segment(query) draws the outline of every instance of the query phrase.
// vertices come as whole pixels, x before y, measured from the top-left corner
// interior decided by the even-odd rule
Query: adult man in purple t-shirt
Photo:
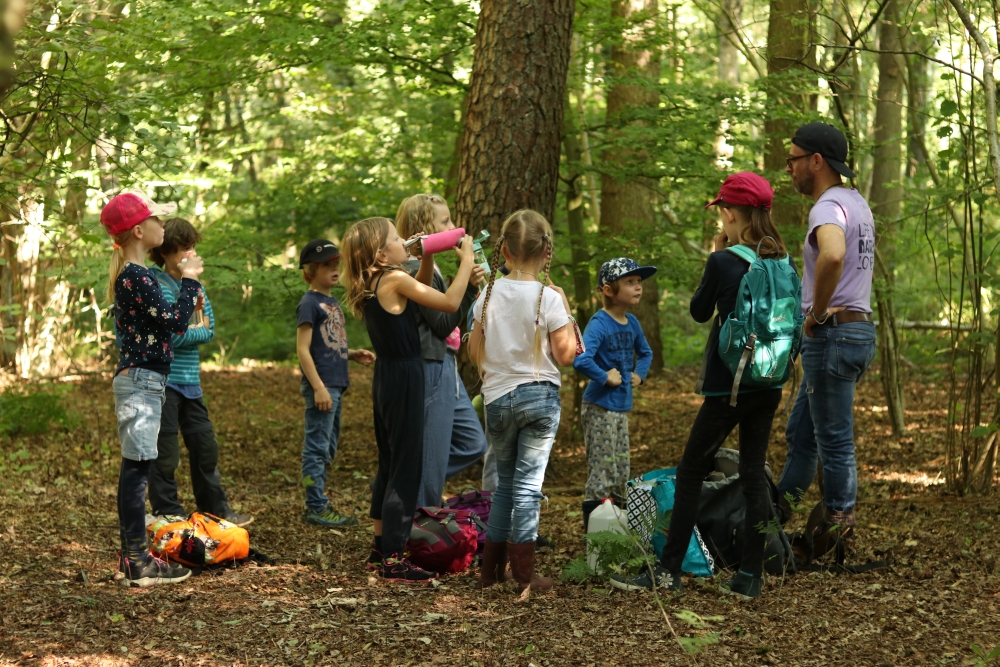
[[[844,185],[842,177],[856,177],[846,164],[847,142],[842,132],[827,124],[815,122],[800,127],[792,140],[786,169],[797,192],[815,200],[804,245],[802,305],[806,317],[800,351],[804,378],[785,431],[789,450],[778,488],[780,495],[790,494],[800,501],[816,474],[817,459],[822,460],[825,519],[816,529],[815,539],[832,530],[844,538],[852,533],[857,492],[857,475],[853,429],[853,407],[856,384],[875,356],[876,336],[870,301],[874,258],[874,220],[868,204],[857,191]]]

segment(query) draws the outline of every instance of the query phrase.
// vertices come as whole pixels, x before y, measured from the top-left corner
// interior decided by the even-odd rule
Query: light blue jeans
[[[130,368],[113,378],[113,390],[122,457],[134,461],[156,460],[158,455],[157,443],[160,426],[162,409],[165,399],[166,376],[144,368]]]
[[[548,382],[535,382],[520,386],[486,406],[487,440],[495,455],[498,477],[498,486],[494,494],[486,538],[495,542],[527,543],[536,541],[544,475],[559,424],[560,416],[559,388]]]
[[[300,390],[305,402],[304,435],[301,468],[302,480],[305,487],[306,505],[308,509],[317,512],[322,512],[329,506],[329,500],[325,492],[327,468],[332,462],[337,452],[340,430],[343,387],[326,387],[332,399],[332,409],[326,413],[315,406],[315,393],[308,381],[302,380]],[[304,480],[311,479],[311,484]]]
[[[818,460],[822,461],[824,502],[828,510],[836,514],[851,515],[856,502],[858,484],[853,433],[853,409],[856,385],[874,358],[876,349],[875,325],[866,321],[836,325],[817,326],[813,328],[814,338],[803,335],[801,349],[803,380],[786,428],[788,454],[778,487],[780,495],[790,494],[799,502],[816,475]]]

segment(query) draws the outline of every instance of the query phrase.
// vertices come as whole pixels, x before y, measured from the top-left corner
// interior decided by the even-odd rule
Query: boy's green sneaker
[[[353,517],[341,515],[329,506],[320,512],[313,511],[307,508],[303,514],[303,521],[309,524],[332,527],[341,527],[354,526],[358,525],[357,519]]]

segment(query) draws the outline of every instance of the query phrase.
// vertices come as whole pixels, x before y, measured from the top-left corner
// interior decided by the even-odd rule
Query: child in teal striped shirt
[[[210,302],[202,289],[196,310],[185,334],[173,336],[174,358],[167,381],[157,446],[158,457],[151,469],[149,481],[149,498],[153,514],[161,516],[188,516],[178,498],[176,481],[174,475],[180,459],[179,431],[188,450],[191,479],[198,512],[210,513],[243,527],[254,521],[252,516],[237,514],[229,506],[227,496],[221,484],[221,474],[217,465],[219,452],[213,426],[202,398],[199,346],[213,340],[215,321]],[[173,218],[164,222],[164,244],[150,251],[150,256],[159,268],[152,269],[168,302],[176,301],[179,290],[182,263],[201,239],[201,235],[188,220]]]

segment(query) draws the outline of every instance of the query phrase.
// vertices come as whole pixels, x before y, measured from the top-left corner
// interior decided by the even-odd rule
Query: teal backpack
[[[726,249],[750,263],[750,269],[741,279],[735,309],[722,323],[719,338],[719,354],[734,376],[730,405],[736,406],[740,386],[752,388],[780,387],[789,377],[799,346],[804,318],[801,312],[801,282],[790,264],[787,256],[781,259],[760,258],[756,251],[742,245],[737,245]]]

